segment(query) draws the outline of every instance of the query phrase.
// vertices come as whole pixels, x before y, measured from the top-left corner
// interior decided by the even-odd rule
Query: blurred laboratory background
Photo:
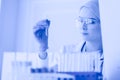
[[[29,70],[26,70],[30,68],[31,64],[30,60],[36,61],[34,66],[39,65],[39,59],[34,57],[34,60],[33,57],[35,55],[30,55],[28,54],[37,53],[39,50],[39,45],[35,39],[35,38],[33,34],[33,27],[39,20],[47,18],[51,20],[51,25],[49,29],[49,49],[51,52],[54,51],[59,51],[62,45],[75,44],[79,41],[81,40],[79,36],[79,32],[75,22],[76,18],[77,18],[79,9],[82,3],[86,2],[88,0],[0,0],[0,55],[0,72],[1,80],[17,80],[17,78],[12,76],[17,74],[15,73],[19,73],[18,76],[21,73],[29,72]],[[106,72],[105,74],[108,78],[108,80],[120,80],[120,78],[118,75],[120,72],[120,61],[119,54],[120,56],[120,45],[120,36],[119,38],[120,30],[119,24],[120,25],[119,19],[120,17],[120,12],[118,8],[120,7],[119,3],[120,1],[118,0],[101,0],[99,1],[100,7],[101,25],[102,29],[103,45],[105,61],[105,68]],[[21,76],[25,79],[22,80],[27,80],[23,77],[29,76],[31,74],[26,74],[28,75],[24,75],[19,76],[19,79]],[[73,78],[74,80],[74,76],[66,75],[66,77]],[[11,62],[13,63],[10,62],[15,60],[18,60],[18,64],[17,62]],[[22,70],[19,65],[23,65]],[[38,78],[34,78],[34,80],[38,80]],[[20,69],[20,71],[16,70],[14,69]],[[27,68],[23,66],[27,66],[29,68]],[[11,67],[11,65],[14,66],[14,67]],[[59,77],[62,75],[58,75]],[[17,71],[19,72],[14,72]]]
[[[3,77],[7,75],[11,72],[13,72],[9,69],[6,73],[4,71],[8,66],[11,60],[9,59],[18,59],[19,61],[23,60],[22,61],[28,60],[27,56],[29,56],[26,54],[37,53],[39,50],[39,45],[35,38],[33,34],[33,28],[39,20],[49,18],[47,19],[51,20],[51,25],[49,29],[49,51],[59,51],[61,47],[61,46],[69,44],[77,43],[80,39],[79,38],[79,32],[77,28],[76,27],[75,21],[77,17],[80,6],[84,1],[85,0],[56,0],[58,1],[54,0],[1,0],[1,4],[0,20],[1,24],[0,29],[0,39],[1,48],[0,46],[1,59],[0,61],[4,63],[2,64],[5,64],[4,68],[2,68],[3,72]],[[5,55],[2,53],[6,53],[8,56],[4,59],[2,59]],[[23,55],[25,56],[20,57],[19,53]],[[17,54],[18,52],[19,58],[18,58],[16,54]],[[9,77],[4,77],[7,78]],[[11,58],[10,56],[11,54]]]

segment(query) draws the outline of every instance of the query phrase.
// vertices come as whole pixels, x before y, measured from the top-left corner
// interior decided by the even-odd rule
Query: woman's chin
[[[89,39],[90,38],[86,35],[82,35],[83,40],[88,41]]]

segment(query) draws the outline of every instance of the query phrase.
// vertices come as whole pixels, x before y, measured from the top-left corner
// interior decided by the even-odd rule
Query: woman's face
[[[101,39],[101,32],[100,25],[100,21],[89,9],[84,7],[84,8],[81,9],[79,15],[79,19],[78,17],[79,24],[80,32],[82,36],[85,41],[93,41]]]

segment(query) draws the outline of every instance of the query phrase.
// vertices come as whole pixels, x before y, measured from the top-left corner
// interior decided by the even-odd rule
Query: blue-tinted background
[[[53,0],[2,0],[2,3],[0,7],[0,55],[0,66],[2,66],[2,56],[4,51],[10,51],[15,52],[13,51],[28,52],[35,52],[39,50],[39,46],[34,37],[32,29],[33,27],[40,19],[47,18],[51,20],[51,25],[49,31],[49,43],[50,51],[57,51],[61,48],[60,47],[67,44],[71,44],[79,42],[80,38],[78,29],[75,26],[75,19],[77,18],[80,5],[85,1],[81,0],[57,0],[59,1]],[[120,63],[119,65],[120,57],[119,59],[120,51],[119,47],[120,43],[120,36],[119,38],[120,29],[119,25],[120,25],[119,19],[120,17],[119,4],[119,0],[100,0],[100,9],[101,19],[102,25],[101,23],[102,28],[103,46],[105,58],[105,64],[106,73],[107,77],[112,77],[111,80],[118,80],[120,71]],[[113,78],[117,78],[117,79],[113,79]]]
[[[51,20],[51,25],[49,29],[49,50],[52,51],[56,51],[60,50],[60,47],[64,45],[76,43],[80,41],[79,33],[78,29],[75,27],[76,25],[75,21],[77,17],[80,5],[85,1],[81,0],[61,0],[55,1],[57,0],[1,0],[0,25],[0,54],[1,52],[0,59],[0,67],[2,67],[2,63],[3,53],[6,52],[27,52],[25,53],[38,52],[39,50],[39,45],[35,39],[33,33],[33,27],[38,21],[42,19],[47,18]]]
[[[59,47],[65,44],[70,44],[78,42],[80,37],[79,38],[79,33],[77,28],[75,26],[75,20],[77,17],[79,9],[80,6],[83,1],[81,0],[74,0],[68,1],[57,0],[59,1],[53,0],[14,0],[3,0],[2,5],[2,12],[1,16],[2,18],[2,25],[1,29],[2,39],[1,43],[3,43],[2,47],[4,50],[5,51],[36,51],[37,47],[38,49],[38,44],[33,35],[33,27],[38,21],[42,19],[47,18],[51,20],[51,25],[49,31],[49,44],[50,50],[54,51],[59,49]]]

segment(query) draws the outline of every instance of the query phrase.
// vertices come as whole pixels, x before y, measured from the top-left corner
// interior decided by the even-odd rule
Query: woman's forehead
[[[92,11],[88,8],[85,7],[83,8],[79,11],[79,15],[80,17],[91,18],[96,18],[96,17]]]

